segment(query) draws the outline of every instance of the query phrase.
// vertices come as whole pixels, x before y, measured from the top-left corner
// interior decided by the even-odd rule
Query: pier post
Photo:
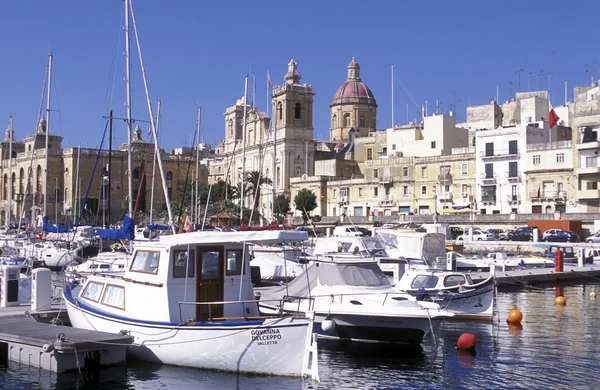
[[[560,250],[556,250],[555,255],[555,272],[563,272],[563,254],[562,250],[558,249]]]
[[[0,297],[1,295],[0,307],[19,306],[19,296],[20,274],[20,266],[5,266],[1,271],[0,269],[1,274]]]
[[[578,267],[583,267],[585,263],[585,248],[577,248],[577,257]]]
[[[51,309],[52,283],[51,279],[52,273],[48,268],[37,268],[32,271],[32,284],[31,307],[32,312],[46,311]]]

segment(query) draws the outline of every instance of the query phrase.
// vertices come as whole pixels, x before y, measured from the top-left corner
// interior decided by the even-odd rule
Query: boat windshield
[[[368,252],[371,256],[381,257],[385,257],[388,255],[387,254],[384,247],[378,239],[374,238],[364,238],[363,237],[362,242]]]
[[[346,264],[326,263],[320,263],[319,281],[321,285],[337,285],[371,287],[386,286],[390,286],[389,280],[380,268],[377,263]]]

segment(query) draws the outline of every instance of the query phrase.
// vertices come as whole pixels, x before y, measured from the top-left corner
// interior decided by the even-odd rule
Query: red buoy
[[[467,351],[473,351],[477,343],[477,339],[475,335],[468,333],[463,333],[459,338],[457,342],[457,348],[460,350]]]

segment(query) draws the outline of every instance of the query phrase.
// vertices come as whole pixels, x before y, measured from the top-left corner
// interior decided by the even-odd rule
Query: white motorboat
[[[326,256],[311,257],[313,264],[302,274],[283,287],[261,291],[261,310],[266,313],[286,312],[299,314],[309,311],[315,311],[315,321],[321,325],[318,331],[323,337],[375,342],[394,342],[412,344],[420,344],[424,336],[444,319],[454,317],[453,313],[442,309],[433,302],[417,301],[415,297],[394,290],[387,277],[379,267],[376,261],[355,254],[343,252]],[[338,237],[344,239],[357,237]]]
[[[252,267],[258,267],[260,270],[261,282],[285,282],[293,279],[304,271],[304,265],[299,263],[301,257],[305,253],[299,248],[280,246],[253,245],[251,249],[251,254],[253,258],[250,263]]]
[[[298,376],[305,375],[317,376],[316,343],[312,342],[313,314],[276,316],[261,316],[252,286],[247,245],[259,242],[265,244],[299,242],[307,239],[306,232],[274,231],[254,232],[196,232],[161,237],[157,242],[141,243],[135,246],[129,266],[124,273],[97,273],[88,275],[83,286],[65,288],[64,295],[70,320],[74,327],[116,333],[126,333],[136,337],[129,349],[134,356],[145,360],[176,365],[237,372]]]
[[[492,273],[487,279],[475,284],[469,275],[462,272],[431,269],[427,270],[419,269],[407,269],[395,286],[398,291],[402,291],[410,294],[421,300],[436,302],[446,309],[455,313],[455,319],[468,320],[474,320],[484,322],[491,322],[493,318],[495,299],[495,278]]]
[[[450,250],[447,254],[456,256],[456,269],[460,271],[467,271],[488,272],[492,266],[499,270],[510,270],[530,268],[550,268],[554,267],[554,261],[539,257],[509,256],[503,252],[493,252],[488,254],[487,258],[481,258],[477,257],[469,258],[459,253]]]

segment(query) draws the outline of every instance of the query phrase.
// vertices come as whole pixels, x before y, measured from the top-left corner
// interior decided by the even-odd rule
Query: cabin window
[[[194,277],[195,271],[195,261],[194,263],[195,255],[195,250],[174,250],[173,275],[174,278],[182,278],[186,277],[186,269],[187,271],[187,277]]]
[[[242,272],[242,250],[228,250],[226,253],[227,264],[226,275],[240,275]]]
[[[152,273],[156,274],[158,270],[159,256],[159,252],[155,251],[137,251],[133,260],[130,270],[134,272]]]
[[[113,307],[121,309],[125,309],[125,288],[122,286],[108,284],[103,295],[102,300],[102,304]]]
[[[465,284],[466,281],[464,276],[462,275],[453,275],[446,277],[444,280],[444,287],[451,287],[456,286],[460,283]]]
[[[220,253],[217,251],[210,251],[206,252],[202,252],[202,262],[201,277],[203,280],[212,279],[218,279],[220,274],[219,271],[219,257]]]
[[[424,288],[435,288],[437,284],[438,280],[438,276],[424,275],[418,275],[413,281],[411,285],[411,288],[415,289]]]
[[[97,302],[99,301],[104,284],[103,283],[93,282],[89,282],[86,286],[81,296],[84,298]]]

